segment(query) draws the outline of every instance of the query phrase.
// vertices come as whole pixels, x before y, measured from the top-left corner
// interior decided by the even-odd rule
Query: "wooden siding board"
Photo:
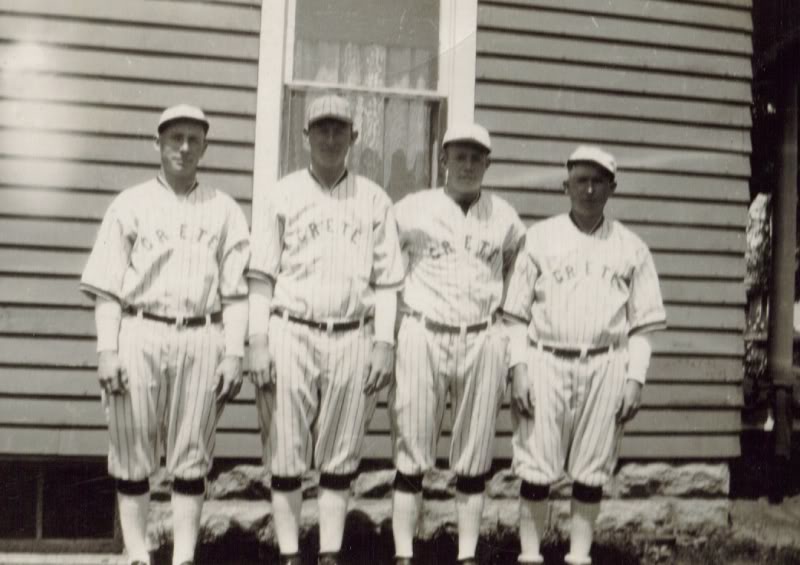
[[[655,146],[693,148],[739,153],[749,153],[751,149],[749,130],[744,128],[724,128],[683,124],[647,123],[631,119],[575,116],[544,113],[527,110],[508,110],[476,109],[476,120],[480,123],[491,123],[494,136],[505,134],[528,137],[544,137],[578,139],[588,142],[604,142],[611,139],[620,144],[642,144]]]
[[[669,148],[619,144],[612,140],[600,143],[614,154],[622,168],[646,171],[658,171],[739,177],[745,178],[750,175],[749,155],[694,149]],[[530,138],[497,134],[492,138],[492,155],[495,160],[523,162],[533,160],[554,163],[561,163],[582,139],[578,138],[566,139]]]
[[[90,134],[139,137],[147,149],[151,161],[157,156],[153,154],[151,141],[156,134],[156,125],[160,114],[163,109],[131,110],[125,108],[78,106],[69,104],[0,100],[0,127],[16,130],[34,130],[46,132],[79,132],[83,135]],[[207,112],[207,116],[212,126],[209,131],[210,151],[214,149],[215,144],[220,142],[253,145],[255,115],[239,117],[222,116]]]
[[[106,77],[80,77],[51,74],[28,74],[21,80],[0,80],[0,96],[8,99],[26,101],[46,101],[70,103],[77,105],[90,105],[94,107],[118,107],[147,109],[156,117],[162,109],[178,101],[189,101],[201,107],[211,115],[230,111],[249,116],[255,116],[256,106],[256,92],[252,90],[197,85],[163,84],[150,83],[145,87],[131,88],[130,81],[113,79]],[[216,135],[216,120],[213,120],[212,126]]]
[[[57,249],[79,249],[88,250],[93,243],[99,226],[97,222],[86,223],[82,222],[15,218],[0,217],[0,240],[4,245],[15,246],[42,246]]]
[[[551,61],[588,63],[626,68],[744,79],[752,78],[752,67],[749,55],[724,55],[673,49],[667,47],[641,46],[608,42],[599,49],[596,41],[583,41],[578,39],[524,34],[516,32],[484,29],[479,32],[477,39],[477,55],[493,55],[519,57]]]
[[[78,290],[78,277],[46,277],[18,274],[0,274],[0,303],[13,304],[30,304],[76,306],[85,306],[92,303]],[[744,306],[745,300],[743,285],[740,281],[676,279],[661,277],[661,287],[664,300],[668,304],[719,306]]]
[[[689,201],[694,200],[709,200],[726,202],[735,202],[749,206],[749,181],[745,178],[716,177],[704,175],[669,172],[629,170],[623,163],[618,170],[618,186],[615,192],[615,196],[648,196],[678,198]],[[529,155],[529,161],[541,161],[541,165],[528,162],[493,162],[484,179],[484,184],[489,187],[504,188],[548,189],[560,191],[567,174],[564,164],[570,150],[564,147],[565,153],[554,161],[545,161],[542,155]],[[546,158],[553,159],[551,154]]]
[[[78,18],[90,20],[103,20],[161,26],[196,28],[200,29],[257,33],[260,27],[260,20],[257,6],[249,7],[227,6],[206,2],[194,2],[188,10],[186,3],[178,1],[150,0],[146,2],[129,2],[117,3],[104,0],[83,0],[79,2],[53,2],[49,0],[0,0],[0,12],[36,15],[48,17]]]
[[[713,26],[744,31],[752,31],[752,18],[749,11],[740,9],[750,7],[750,0],[736,0],[727,3],[735,9],[700,5],[696,3],[686,4],[670,1],[649,0],[645,3],[640,0],[616,0],[596,6],[581,0],[502,0],[502,4],[509,4],[532,8],[542,8],[552,10],[588,13],[597,13],[617,17],[634,18],[653,21],[675,22],[704,27]],[[482,2],[487,5],[492,2]]]
[[[480,82],[476,86],[476,108],[505,108],[587,116],[610,116],[634,119],[749,128],[752,123],[749,105],[745,104],[722,103],[692,100],[678,100],[654,96],[643,96],[627,94],[611,94],[566,88]]]
[[[14,455],[38,455],[46,453],[56,456],[101,456],[107,453],[108,432],[104,429],[74,429],[10,427],[0,427],[0,453]],[[737,457],[740,453],[738,433],[718,434],[626,435],[623,439],[620,454],[621,458],[640,459],[726,459]],[[231,433],[219,432],[216,441],[216,457],[221,458],[244,458],[261,459],[261,444],[258,434],[237,432]],[[390,440],[387,436],[367,434],[362,451],[377,457],[387,458],[391,456]],[[508,436],[500,436],[495,443],[494,457],[502,459],[511,459],[511,448]],[[437,445],[437,457],[445,459],[448,455],[448,442],[444,439]]]
[[[653,349],[654,353],[735,356],[741,357],[744,353],[744,344],[741,332],[728,332],[690,331],[669,329],[665,331],[656,332],[652,337]]]
[[[493,56],[482,56],[477,59],[476,75],[478,80],[499,81],[520,85],[537,85],[569,88],[590,89],[627,94],[736,103],[749,103],[751,96],[750,82],[746,80],[735,80],[674,74],[659,72],[611,68],[598,65],[583,65],[516,59]]]
[[[112,45],[114,50],[125,50],[135,52],[148,52],[186,56],[194,55],[257,61],[259,45],[258,34],[231,36],[230,31],[192,30],[169,27],[135,25],[119,22],[112,23],[45,18],[37,15],[0,14],[0,35],[5,40],[77,47],[107,49]]]
[[[14,74],[31,72],[82,75],[86,76],[137,79],[145,82],[156,81],[170,83],[231,86],[243,89],[256,89],[257,79],[252,62],[227,61],[217,61],[202,57],[188,58],[184,57],[94,50],[38,45],[34,48],[23,44],[1,43],[0,48],[0,68],[8,78],[12,78]]]
[[[158,155],[153,151],[150,163],[128,164],[124,166],[113,163],[82,162],[33,158],[7,157],[0,156],[0,167],[4,173],[0,181],[0,187],[7,186],[15,190],[25,186],[57,189],[66,193],[72,190],[102,191],[116,193],[123,189],[155,178],[158,172]],[[200,170],[198,174],[199,181],[222,189],[238,199],[250,199],[252,192],[252,173],[248,171],[237,172]],[[149,144],[145,139],[139,141],[145,149]],[[213,150],[213,138],[210,142],[209,151]],[[37,209],[29,209],[29,213],[35,213]]]
[[[158,159],[157,150],[152,141],[152,136],[137,138],[128,138],[80,133],[6,130],[0,138],[0,155],[28,158],[48,158],[64,160],[84,160],[125,164],[139,164],[157,167]],[[247,172],[252,170],[254,151],[252,147],[224,145],[218,143],[209,147],[202,159],[202,166],[219,169]]]
[[[736,331],[743,332],[745,325],[745,315],[743,309],[737,307],[696,305],[689,306],[679,305],[666,305],[668,324],[671,329],[702,329],[710,331]],[[742,339],[740,334],[737,339]]]
[[[14,396],[0,396],[0,426],[17,425],[40,425],[54,427],[86,427],[101,428],[107,424],[100,399],[96,397],[67,399],[57,398],[22,399]],[[741,417],[738,409],[714,410],[649,409],[645,407],[626,428],[627,433],[705,433],[738,432],[741,428]],[[259,425],[256,408],[253,402],[242,402],[236,401],[226,405],[219,421],[218,431],[245,431],[257,433]],[[390,415],[385,405],[377,409],[368,427],[370,434],[384,434],[388,436],[390,432]],[[507,406],[500,410],[496,422],[497,433],[509,435],[513,432],[511,410]],[[442,432],[446,434],[452,430],[452,418],[448,410],[442,426]]]
[[[717,52],[741,54],[748,56],[752,53],[752,43],[750,33],[738,30],[710,29],[687,25],[616,18],[606,12],[597,15],[543,10],[521,9],[513,6],[480,4],[478,11],[478,28],[493,28],[524,33],[542,33],[556,36],[596,40],[600,43],[624,42],[655,46],[668,46]]]
[[[9,214],[30,217],[41,217],[100,221],[116,192],[99,194],[52,190],[0,188],[0,208],[5,214]],[[249,218],[251,214],[251,207],[249,202],[242,202],[240,199],[239,203],[246,217]]]
[[[670,224],[678,226],[696,226],[744,229],[747,209],[744,204],[734,203],[688,202],[650,198],[637,198],[620,195],[612,196],[608,204],[607,215],[623,222],[630,221]],[[527,216],[534,212],[539,218],[567,212],[569,208],[569,200],[562,191],[544,191],[496,189],[495,193],[516,208],[520,215]]]

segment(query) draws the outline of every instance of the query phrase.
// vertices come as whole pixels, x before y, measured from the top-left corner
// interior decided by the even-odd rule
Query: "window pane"
[[[438,101],[399,98],[373,94],[351,93],[348,97],[354,109],[356,129],[360,134],[348,157],[348,168],[352,171],[367,177],[384,187],[394,201],[403,195],[417,189],[431,186],[431,145],[436,133],[432,131],[439,105]],[[287,106],[284,114],[282,135],[284,152],[281,161],[281,176],[309,165],[310,158],[308,144],[302,132],[306,106],[317,95],[313,91],[290,90],[285,98]]]
[[[439,33],[439,0],[432,0],[297,0],[293,79],[353,85],[435,90],[438,84],[437,60]]]

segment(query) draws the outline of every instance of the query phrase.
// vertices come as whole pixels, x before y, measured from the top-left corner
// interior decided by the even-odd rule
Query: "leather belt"
[[[217,324],[222,322],[222,313],[219,311],[203,316],[187,317],[173,317],[163,316],[146,312],[129,306],[124,309],[125,314],[180,327],[199,327],[212,324]]]
[[[575,359],[588,357],[606,353],[614,349],[613,345],[589,348],[561,348],[543,344],[533,340],[529,340],[532,346],[542,351],[550,353],[557,357],[568,359]]]
[[[490,322],[489,320],[472,324],[451,325],[435,321],[428,318],[421,312],[414,310],[405,310],[404,314],[415,318],[423,323],[427,329],[433,332],[453,334],[465,334],[483,331],[489,328],[491,324],[496,318],[496,314],[493,314]]]
[[[334,332],[347,331],[357,329],[363,326],[371,318],[365,318],[348,321],[318,321],[301,318],[288,313],[289,312],[281,308],[276,308],[271,311],[276,315],[286,320],[313,328],[321,331]]]

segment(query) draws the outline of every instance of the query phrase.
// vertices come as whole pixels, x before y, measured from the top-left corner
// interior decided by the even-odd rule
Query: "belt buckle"
[[[176,328],[184,328],[186,327],[188,322],[187,318],[183,315],[179,315],[177,316],[176,317],[175,324]]]
[[[332,334],[333,333],[334,323],[332,319],[328,319],[325,323],[325,330],[328,334]]]
[[[580,360],[586,360],[588,356],[588,346],[582,346],[580,349],[579,353],[580,357]]]
[[[459,326],[459,335],[462,339],[466,337],[467,333],[468,325],[464,322],[462,322]]]

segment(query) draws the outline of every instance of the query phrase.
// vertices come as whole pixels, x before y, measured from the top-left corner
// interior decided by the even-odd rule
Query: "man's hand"
[[[511,397],[513,405],[519,413],[521,415],[528,418],[533,418],[535,405],[534,392],[529,380],[527,366],[525,363],[519,363],[510,369],[511,374],[512,386]]]
[[[117,351],[109,351],[101,351],[98,355],[98,378],[101,389],[108,394],[123,394],[128,388],[128,376],[126,371],[121,365]]]
[[[641,398],[642,384],[635,380],[631,379],[627,379],[625,383],[622,400],[617,415],[618,422],[623,424],[633,419],[639,410],[641,403]]]
[[[253,383],[257,388],[262,389],[268,388],[274,386],[276,379],[275,367],[269,352],[268,341],[266,334],[251,336],[249,349],[250,369],[250,377]]]
[[[223,358],[216,370],[215,376],[217,380],[216,388],[217,402],[227,402],[234,399],[239,392],[242,384],[242,359],[237,356],[228,355]]]
[[[394,371],[394,350],[393,345],[382,341],[375,341],[373,345],[369,361],[365,369],[365,376],[363,390],[364,394],[371,395],[376,393],[389,384]]]

